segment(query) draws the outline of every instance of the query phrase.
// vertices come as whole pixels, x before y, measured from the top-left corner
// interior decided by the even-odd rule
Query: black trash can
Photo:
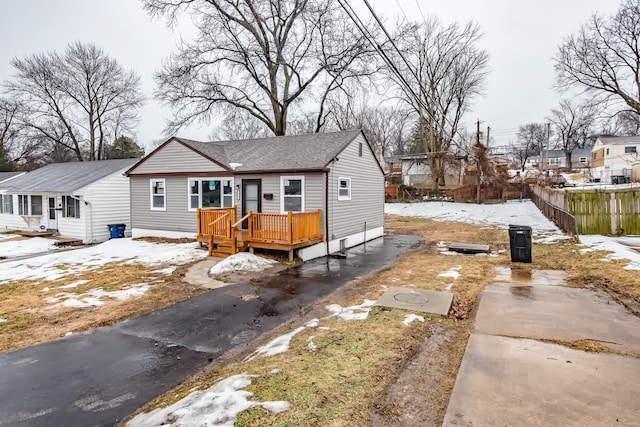
[[[125,232],[126,224],[108,224],[108,226],[110,234],[110,239],[119,238],[124,238],[125,236]]]
[[[510,247],[511,261],[515,262],[532,263],[532,229],[530,226],[514,225],[509,225],[509,233]]]

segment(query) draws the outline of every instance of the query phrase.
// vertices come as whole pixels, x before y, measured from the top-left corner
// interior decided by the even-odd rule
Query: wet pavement
[[[490,425],[499,426],[525,425],[602,426],[619,425],[640,426],[640,357],[640,320],[604,293],[596,290],[562,287],[566,274],[556,271],[535,271],[530,275],[517,274],[517,270],[501,269],[497,271],[497,282],[485,288],[482,293],[474,325],[456,380],[443,425],[448,426]],[[595,354],[555,343],[583,341],[610,349]]]
[[[148,401],[178,384],[235,346],[247,343],[258,336],[298,316],[305,308],[351,280],[394,261],[399,254],[416,245],[419,240],[416,236],[391,235],[349,250],[346,259],[324,258],[310,261],[300,266],[281,273],[277,277],[222,287],[141,317],[60,340],[0,355],[0,426],[113,426]]]

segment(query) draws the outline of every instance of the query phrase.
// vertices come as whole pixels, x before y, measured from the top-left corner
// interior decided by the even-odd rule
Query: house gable
[[[139,162],[126,172],[127,175],[160,175],[170,173],[197,173],[228,172],[228,170],[219,163],[212,159],[207,157],[181,142],[177,138],[172,138],[159,147]]]

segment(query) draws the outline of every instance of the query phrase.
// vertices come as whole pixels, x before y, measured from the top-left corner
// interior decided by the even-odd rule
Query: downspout
[[[325,228],[326,250],[328,256],[330,247],[329,242],[329,173],[328,170],[325,174],[325,219]]]

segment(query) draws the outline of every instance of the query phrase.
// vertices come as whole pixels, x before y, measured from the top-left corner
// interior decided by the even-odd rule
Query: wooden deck
[[[321,210],[306,212],[290,212],[283,214],[259,213],[250,212],[242,218],[236,221],[238,211],[234,208],[197,209],[197,240],[208,244],[210,256],[228,256],[245,250],[249,248],[258,248],[288,251],[291,259],[293,255],[293,250],[315,244],[323,241],[323,235],[321,231]],[[246,221],[247,229],[239,228]]]

